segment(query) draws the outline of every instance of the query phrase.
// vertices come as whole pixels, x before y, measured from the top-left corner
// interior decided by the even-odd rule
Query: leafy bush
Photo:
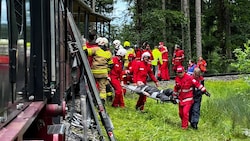
[[[242,73],[243,75],[244,80],[250,85],[250,78],[249,74],[245,74],[250,72],[250,49],[249,44],[250,46],[250,41],[249,39],[247,43],[244,43],[243,50],[242,48],[238,48],[234,50],[234,53],[236,57],[236,61],[235,63],[231,63],[231,66],[235,67],[238,71]]]

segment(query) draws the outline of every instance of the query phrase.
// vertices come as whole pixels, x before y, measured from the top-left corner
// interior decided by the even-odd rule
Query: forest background
[[[124,16],[113,16],[112,20],[118,21],[122,24],[111,24],[111,32],[110,43],[117,38],[123,42],[127,40],[131,42],[132,45],[140,45],[147,40],[152,48],[160,41],[164,41],[169,51],[169,60],[171,60],[175,44],[179,44],[185,51],[185,61],[184,65],[186,66],[189,59],[197,60],[198,56],[202,56],[208,63],[208,74],[236,72],[238,70],[227,64],[234,63],[236,58],[234,54],[234,49],[244,49],[244,43],[248,42],[250,35],[250,9],[249,11],[250,1],[246,0],[194,0],[196,1],[182,0],[178,1],[172,0],[157,0],[153,1],[149,0],[118,0],[125,2],[123,6],[124,11],[120,11]],[[112,17],[114,11],[120,9],[114,9],[114,4],[118,2],[117,0],[105,0],[100,2],[101,4],[99,9],[102,14]],[[123,7],[121,5],[115,8]],[[169,63],[169,67],[171,67],[171,63]]]

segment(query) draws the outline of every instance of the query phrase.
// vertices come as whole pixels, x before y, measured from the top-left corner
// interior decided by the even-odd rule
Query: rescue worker
[[[149,52],[145,52],[142,54],[141,61],[139,62],[137,62],[135,68],[133,70],[133,80],[135,85],[147,84],[147,79],[148,75],[150,77],[152,81],[154,81],[155,84],[158,88],[158,82],[156,78],[153,73],[152,68],[151,70],[150,58],[151,56]],[[144,95],[140,95],[136,105],[136,110],[144,111],[144,106],[147,97]]]
[[[160,74],[159,69],[161,68],[159,68],[162,64],[163,63],[162,60],[162,55],[160,51],[159,50],[159,46],[155,46],[153,50],[152,51],[153,58],[154,58],[151,63],[153,68],[153,72],[156,78],[158,77],[158,74]]]
[[[187,70],[187,74],[192,75],[193,75],[194,71],[194,70],[197,66],[193,60],[189,60],[188,69]]]
[[[159,42],[159,49],[162,55],[162,60],[163,62],[161,66],[160,64],[160,70],[159,77],[162,79],[160,80],[166,81],[170,80],[168,65],[168,50],[166,46],[164,46],[164,42]]]
[[[124,47],[121,45],[121,41],[119,40],[115,40],[113,41],[114,49],[114,55],[116,55],[117,51],[122,48]]]
[[[106,86],[107,101],[112,102],[113,98],[113,89],[110,83],[110,81]],[[109,46],[108,48],[107,46],[106,51],[111,57],[112,55],[112,51],[111,53]],[[108,72],[110,72],[111,67],[113,64],[113,62],[111,62],[110,61],[109,66],[108,70],[109,68]]]
[[[126,49],[127,53],[125,56],[124,67],[124,69],[127,69],[129,61],[128,59],[128,55],[131,54],[135,54],[135,53],[134,49],[130,47],[130,42],[129,41],[125,41],[124,44],[124,48]]]
[[[112,58],[113,62],[113,66],[110,71],[109,76],[111,80],[111,84],[113,87],[115,92],[115,96],[112,105],[114,107],[119,107],[124,108],[125,106],[123,95],[123,93],[121,83],[123,83],[122,77],[124,58],[127,52],[126,51],[124,48],[120,48],[117,52],[116,54],[117,55]]]
[[[101,101],[102,99],[103,104],[105,104],[106,96],[107,98],[106,91],[106,85],[109,83],[107,77],[108,79],[108,74],[109,68],[108,68],[112,63],[111,57],[112,57],[110,53],[105,51],[108,46],[108,41],[107,39],[103,37],[100,37],[96,39],[96,43],[99,45],[96,47],[88,48],[84,49],[86,53],[87,56],[92,56],[93,58],[92,67],[91,65],[91,70],[97,83],[98,83],[100,95]]]
[[[172,61],[173,67],[173,71],[176,72],[177,67],[180,66],[184,66],[182,64],[184,60],[184,51],[180,49],[180,46],[176,44],[175,47],[175,48]]]
[[[205,60],[200,56],[198,60],[197,65],[200,69],[202,73],[204,73],[208,70],[206,70],[207,64]]]
[[[194,129],[198,129],[198,124],[200,116],[200,110],[202,98],[202,91],[198,89],[194,89],[193,91],[194,97],[194,102],[190,110],[190,118],[189,120],[192,128]],[[201,71],[200,69],[196,67],[194,70],[193,74],[193,78],[197,81],[204,86],[204,79],[201,75]],[[208,93],[205,94],[210,97],[210,94]]]
[[[147,41],[143,43],[142,55],[144,52],[149,52],[150,54],[150,60],[149,60],[151,64],[152,59],[153,60],[154,60],[153,56],[152,51],[148,42]]]
[[[182,129],[186,129],[188,128],[189,116],[190,109],[193,103],[194,103],[193,94],[193,89],[194,87],[201,91],[203,93],[207,92],[206,91],[206,88],[191,76],[185,73],[184,67],[182,66],[178,66],[176,69],[176,71],[177,75],[175,79],[174,94],[176,94],[178,96],[179,102],[179,116],[181,120],[181,123]]]
[[[129,54],[128,56],[128,60],[129,62],[127,67],[128,68],[124,70],[123,73],[123,79],[124,85],[128,85],[129,83],[133,83],[133,69],[138,61],[134,59],[136,58],[135,57],[134,54]],[[123,90],[124,95],[126,94],[126,90],[124,87]]]
[[[135,59],[140,61],[141,60],[142,50],[138,45],[134,45],[135,56],[136,58]]]

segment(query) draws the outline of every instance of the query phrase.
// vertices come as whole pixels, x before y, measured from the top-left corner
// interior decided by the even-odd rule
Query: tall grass
[[[109,102],[106,107],[109,114],[115,127],[114,132],[117,140],[120,141],[187,141],[206,141],[211,140],[215,141],[242,140],[250,140],[250,137],[245,136],[242,132],[243,127],[244,128],[250,129],[250,91],[249,87],[243,80],[223,81],[217,81],[207,80],[205,86],[212,95],[210,98],[203,96],[200,121],[198,126],[199,130],[193,130],[190,128],[187,130],[181,130],[181,121],[178,115],[178,106],[171,103],[160,103],[152,99],[147,98],[145,109],[148,113],[142,113],[135,110],[135,105],[138,98],[138,94],[133,94],[129,91],[125,96],[126,109],[115,108],[111,107]],[[173,85],[169,85],[168,88],[173,88]],[[167,87],[162,85],[162,89]]]

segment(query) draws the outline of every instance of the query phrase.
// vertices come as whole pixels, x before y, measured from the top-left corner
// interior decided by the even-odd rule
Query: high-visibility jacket
[[[196,80],[191,76],[185,73],[182,78],[181,78],[177,76],[176,75],[175,81],[174,92],[179,93],[179,95],[178,97],[180,101],[180,105],[184,104],[185,103],[193,102],[193,87],[194,87],[202,91],[202,92],[206,92],[206,88],[202,85]]]
[[[99,78],[108,77],[109,65],[110,64],[112,63],[111,56],[112,58],[112,54],[108,51],[105,51],[99,47],[93,47],[91,48],[86,48],[87,52],[88,52],[88,56],[92,56],[93,58],[91,69],[93,74],[95,78]]]
[[[162,64],[162,55],[159,49],[158,48],[154,48],[152,51],[153,58],[154,58],[151,63],[152,65],[156,66],[159,64],[157,63]]]
[[[86,42],[86,43],[82,48],[84,49],[89,48],[100,47],[98,45],[94,43]],[[92,56],[87,56],[90,66],[91,67],[92,66],[93,58]]]

